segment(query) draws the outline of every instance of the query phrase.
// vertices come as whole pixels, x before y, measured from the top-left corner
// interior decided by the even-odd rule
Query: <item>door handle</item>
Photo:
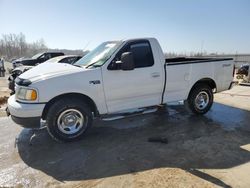
[[[159,72],[155,72],[150,75],[154,78],[160,77],[160,73]]]

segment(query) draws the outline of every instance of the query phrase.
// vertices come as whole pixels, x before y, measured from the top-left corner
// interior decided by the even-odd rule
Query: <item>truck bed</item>
[[[162,103],[170,102],[175,100],[177,101],[181,99],[186,100],[188,96],[189,92],[196,82],[202,79],[211,79],[215,83],[217,93],[228,89],[230,85],[232,80],[233,66],[230,66],[234,63],[232,58],[194,58],[178,57],[174,58],[165,59],[165,64],[164,68],[165,74],[164,88],[162,98]]]
[[[177,65],[186,64],[199,63],[212,62],[219,61],[223,61],[234,60],[231,58],[191,58],[181,57],[177,57],[175,58],[169,58],[165,59],[165,63],[168,65]]]

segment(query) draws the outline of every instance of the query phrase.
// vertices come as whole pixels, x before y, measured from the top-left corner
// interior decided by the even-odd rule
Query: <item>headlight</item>
[[[37,91],[34,89],[28,88],[24,88],[22,87],[18,89],[16,93],[16,98],[22,100],[32,101],[36,101],[37,99]]]

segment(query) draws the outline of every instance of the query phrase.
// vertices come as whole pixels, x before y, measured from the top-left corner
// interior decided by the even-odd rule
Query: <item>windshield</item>
[[[87,67],[91,66],[98,67],[103,65],[111,56],[114,52],[120,45],[123,42],[119,41],[120,42],[116,41],[114,42],[105,42],[100,45],[86,55],[75,63],[74,64],[74,65],[79,66],[87,66]]]
[[[56,63],[63,59],[61,56],[57,56],[59,57],[52,58],[46,61],[46,63]]]
[[[31,58],[33,59],[36,59],[44,53],[40,53],[35,55]]]

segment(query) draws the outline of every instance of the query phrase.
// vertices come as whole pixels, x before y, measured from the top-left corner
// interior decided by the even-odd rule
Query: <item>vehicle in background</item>
[[[11,91],[11,95],[15,93],[15,81],[16,77],[17,77],[28,70],[34,67],[34,66],[21,65],[12,70],[11,74],[8,79],[9,83],[9,88]],[[50,59],[43,63],[60,63],[73,64],[77,61],[82,58],[82,56],[76,55],[65,55],[56,57]]]
[[[10,91],[10,95],[16,94],[15,93],[15,79],[24,72],[25,72],[30,69],[34,67],[35,66],[25,66],[21,65],[21,66],[14,68],[11,72],[9,77],[8,78],[8,86],[11,92]]]
[[[78,61],[78,60],[82,58],[82,56],[76,55],[63,55],[65,56],[60,56],[50,59],[47,61],[45,62],[48,63],[60,63],[73,64]]]
[[[74,64],[46,63],[37,66],[22,74],[15,80],[16,86],[16,94],[12,96],[8,99],[8,107],[7,112],[16,123],[28,128],[39,128],[43,125],[47,126],[47,130],[53,138],[57,140],[70,141],[81,138],[91,125],[95,117],[104,117],[108,114],[115,114],[134,109],[163,105],[170,102],[183,101],[194,114],[204,114],[209,111],[213,103],[213,93],[230,89],[232,85],[234,66],[234,59],[193,58],[180,58],[166,59],[162,50],[157,40],[153,38],[142,38],[120,41],[112,41],[104,42]],[[45,121],[44,125],[40,123],[41,119]]]
[[[52,58],[59,56],[63,56],[65,54],[61,52],[43,52],[45,53],[41,53],[37,54],[30,58],[24,58],[18,59],[12,62],[13,68],[15,68],[15,67],[23,65],[28,66],[34,66],[38,64],[42,63]]]
[[[241,65],[241,66],[238,70],[236,74],[237,74],[236,78],[239,79],[243,79],[244,76],[248,76],[249,68],[249,64],[243,64],[245,65]]]
[[[6,72],[4,63],[4,59],[2,58],[0,58],[0,77],[5,77],[5,72]]]
[[[22,64],[16,62],[21,62],[24,58],[25,60],[25,57],[22,57],[18,58],[13,58],[11,61],[12,67],[9,71],[10,74],[12,70],[21,65]]]
[[[17,60],[17,58],[12,58],[10,62],[13,62]]]

